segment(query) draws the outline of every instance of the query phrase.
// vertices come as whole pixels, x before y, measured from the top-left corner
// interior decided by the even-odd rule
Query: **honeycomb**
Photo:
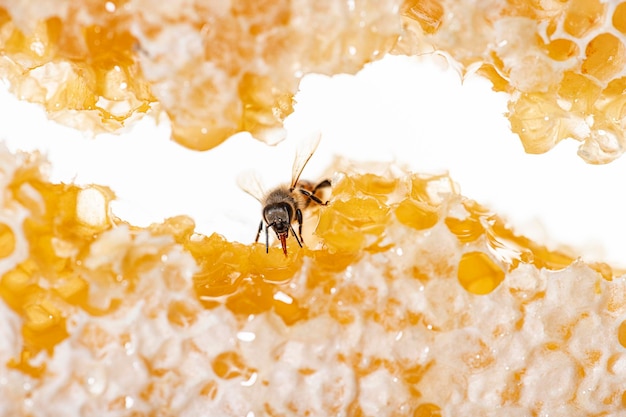
[[[626,362],[626,283],[623,272],[604,264],[588,264],[568,253],[548,250],[509,229],[501,218],[459,193],[457,185],[446,175],[369,173],[345,163],[338,167],[329,204],[306,214],[317,219],[315,233],[322,244],[301,248],[290,238],[287,257],[275,243],[266,255],[264,243],[249,245],[228,241],[220,235],[198,235],[193,221],[184,215],[141,229],[112,216],[108,207],[115,195],[106,187],[51,184],[45,176],[45,161],[37,154],[12,154],[0,148],[3,216],[0,220],[0,291],[2,315],[0,360],[5,368],[0,383],[0,415],[133,416],[172,415],[277,416],[290,415],[413,416],[486,415],[497,409],[504,415],[548,415],[557,410],[568,415],[613,415],[626,406],[622,375]]]
[[[284,136],[282,122],[293,110],[293,96],[302,75],[312,72],[331,74],[339,72],[355,72],[390,49],[400,29],[397,0],[374,1],[351,3],[307,1],[303,2],[238,0],[226,3],[219,1],[181,1],[158,5],[142,0],[72,2],[68,0],[45,2],[16,2],[0,1],[0,46],[2,53],[0,70],[10,81],[13,92],[20,98],[44,104],[52,117],[85,130],[114,131],[154,108],[163,109],[171,120],[174,140],[190,148],[200,150],[213,148],[238,131],[249,131],[256,137],[274,142]]]
[[[291,416],[621,415],[626,406],[623,376],[626,369],[626,273],[603,263],[589,263],[570,251],[549,249],[515,232],[497,215],[462,194],[449,176],[402,172],[398,167],[376,174],[348,163],[336,162],[329,205],[306,212],[318,243],[301,248],[290,238],[287,257],[276,244],[266,253],[264,244],[247,245],[196,233],[193,220],[183,215],[142,229],[116,218],[109,209],[115,193],[106,187],[51,183],[45,160],[40,154],[12,153],[0,146],[0,416]],[[545,152],[567,137],[580,141],[579,155],[589,163],[608,163],[623,153],[624,47],[626,3],[591,0],[480,2],[435,0],[214,2],[195,0],[154,3],[143,0],[0,2],[0,73],[17,97],[42,104],[51,118],[88,132],[116,131],[145,115],[168,114],[176,142],[198,151],[215,147],[234,133],[245,130],[269,142],[283,136],[282,122],[291,111],[298,82],[306,73],[353,73],[386,54],[445,53],[460,64],[463,72],[476,71],[491,80],[496,91],[508,92],[510,123],[529,153]]]
[[[491,80],[496,91],[503,91],[510,94],[508,117],[513,131],[518,134],[527,153],[543,153],[549,151],[561,140],[572,139],[582,142],[577,153],[588,163],[599,164],[611,162],[624,153],[625,137],[624,91],[626,83],[626,3],[617,1],[583,0],[537,2],[533,1],[486,1],[477,3],[466,1],[409,0],[401,8],[406,33],[396,46],[396,51],[411,54],[432,48],[446,52],[462,64],[465,71],[475,71]]]
[[[626,42],[626,3],[583,0],[537,2],[533,1],[404,0],[364,1],[217,1],[201,0],[170,2],[159,6],[143,0],[17,2],[2,0],[0,4],[0,70],[18,97],[43,104],[51,117],[86,131],[114,131],[148,113],[157,114],[163,109],[171,121],[174,140],[192,149],[205,150],[216,146],[238,131],[246,131],[271,143],[283,138],[282,122],[293,110],[293,97],[301,77],[308,73],[354,73],[388,53],[411,55],[439,51],[459,62],[463,72],[476,71],[492,81],[494,90],[510,93],[509,118],[527,153],[544,153],[566,138],[580,141],[579,154],[587,163],[607,163],[622,155],[624,147],[624,105]]]

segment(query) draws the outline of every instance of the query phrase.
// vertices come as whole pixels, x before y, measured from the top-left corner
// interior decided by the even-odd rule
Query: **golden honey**
[[[547,152],[560,141],[570,137],[583,143],[579,156],[591,163],[606,163],[620,156],[624,138],[621,124],[593,123],[589,121],[609,119],[605,101],[614,99],[601,91],[610,83],[624,77],[626,18],[626,3],[607,3],[596,0],[582,0],[544,4],[522,1],[496,2],[479,9],[462,0],[390,1],[354,5],[341,1],[309,8],[286,2],[268,3],[264,9],[239,1],[222,10],[219,2],[193,2],[188,5],[197,12],[189,14],[183,6],[148,8],[139,0],[76,5],[68,1],[34,10],[30,3],[0,7],[1,70],[10,81],[12,90],[21,98],[40,103],[59,120],[73,125],[78,119],[67,117],[69,110],[85,113],[78,127],[98,131],[115,131],[159,105],[172,121],[174,139],[187,147],[205,150],[216,146],[238,131],[249,131],[260,139],[275,140],[284,119],[293,111],[293,97],[299,80],[305,73],[353,73],[388,53],[422,54],[438,48],[466,67],[480,62],[479,73],[491,80],[495,90],[511,93],[509,120],[528,153]],[[612,128],[613,149],[607,150],[600,132]],[[47,81],[50,73],[65,81],[53,85]],[[579,110],[566,116],[559,108]],[[471,17],[462,18],[465,8],[471,8]],[[579,93],[575,96],[560,94],[574,89]]]
[[[504,273],[485,253],[479,252],[469,252],[462,255],[458,268],[458,279],[462,286],[469,292],[480,295],[487,294],[495,289],[504,278]]]
[[[552,250],[523,237],[487,209],[462,196],[450,177],[415,174],[391,176],[347,172],[333,187],[330,204],[313,213],[317,243],[300,248],[290,242],[287,258],[278,247],[235,243],[219,235],[197,236],[192,218],[180,216],[146,228],[133,227],[111,215],[109,205],[114,193],[104,187],[51,184],[41,172],[42,157],[0,151],[8,160],[0,169],[4,184],[0,225],[0,292],[3,321],[0,415],[197,415],[394,415],[431,416],[493,413],[616,415],[626,406],[623,379],[626,341],[624,272],[602,263],[588,263],[566,250]],[[302,3],[284,2],[169,2],[154,4],[136,0],[77,3],[64,0],[52,3],[6,2],[0,9],[0,72],[18,98],[42,104],[55,119],[87,131],[117,131],[146,113],[164,111],[172,122],[174,139],[191,149],[213,148],[238,131],[249,131],[258,138],[272,140],[293,108],[293,95],[305,73],[353,73],[388,53],[420,54],[438,49],[467,69],[479,62],[478,73],[492,81],[494,90],[510,94],[508,118],[528,153],[545,153],[565,138],[580,141],[579,155],[589,163],[610,163],[625,150],[623,126],[626,82],[626,4],[586,0],[547,3],[517,1],[476,4],[457,0]]]
[[[458,195],[458,188],[449,177],[411,174],[387,177],[347,173],[334,186],[329,204],[307,214],[315,217],[318,243],[300,248],[291,243],[286,257],[274,241],[266,254],[265,244],[243,245],[218,235],[204,236],[194,233],[194,221],[182,215],[144,229],[132,227],[111,216],[108,206],[114,195],[106,188],[50,184],[37,169],[37,157],[12,173],[8,196],[13,206],[30,213],[21,226],[8,221],[2,229],[3,259],[13,265],[0,279],[0,297],[20,322],[20,346],[3,366],[42,384],[52,383],[58,370],[57,362],[71,345],[96,357],[118,350],[132,357],[143,348],[139,390],[108,397],[106,408],[121,411],[140,403],[143,415],[150,415],[150,404],[171,404],[177,389],[186,384],[175,375],[189,370],[179,361],[196,360],[202,376],[188,394],[205,407],[226,407],[221,400],[237,392],[227,381],[236,381],[240,389],[265,391],[273,400],[265,408],[317,413],[346,409],[355,415],[370,415],[366,399],[348,396],[347,374],[364,387],[390,380],[389,400],[410,415],[442,415],[451,400],[441,397],[436,381],[448,380],[448,361],[472,374],[490,373],[508,360],[497,354],[499,343],[526,334],[531,323],[544,315],[530,315],[530,309],[545,309],[544,336],[535,348],[541,357],[579,348],[573,341],[601,319],[608,338],[582,352],[569,390],[584,386],[589,369],[606,360],[609,348],[613,368],[621,366],[614,346],[625,345],[622,314],[626,312],[622,273],[600,263],[585,265],[568,253],[549,250],[510,230],[500,218],[475,202]],[[342,372],[324,395],[338,395],[336,404],[296,406],[276,394],[280,385],[271,369],[290,365],[299,390],[329,372]],[[501,381],[506,387],[497,395],[503,405],[526,407],[519,389],[537,368],[530,364],[527,372],[516,367]],[[579,306],[567,313],[550,310],[559,291],[581,291]],[[330,335],[341,335],[340,350],[322,360],[311,351],[318,343],[332,343],[321,350],[337,348]],[[349,345],[352,335],[366,330],[372,334],[366,345]],[[604,404],[605,411],[621,407],[621,396]],[[28,246],[27,257],[18,262],[17,248]],[[95,375],[84,389],[100,386]],[[570,357],[553,357],[570,367]],[[596,312],[597,300],[605,300],[606,306]],[[154,340],[149,345],[139,342],[145,336]],[[477,326],[482,334],[466,333]],[[217,328],[197,331],[210,323]],[[419,357],[420,348],[432,353]],[[132,330],[146,325],[153,330]]]

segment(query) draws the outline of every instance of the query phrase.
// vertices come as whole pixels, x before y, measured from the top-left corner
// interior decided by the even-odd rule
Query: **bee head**
[[[293,208],[288,203],[277,203],[266,206],[263,212],[264,218],[268,226],[273,229],[281,243],[284,254],[287,255],[286,240],[288,238],[290,226],[293,219]]]
[[[278,203],[266,206],[263,212],[263,215],[267,225],[275,231],[277,235],[288,234],[291,222],[293,218],[293,209],[288,203]]]

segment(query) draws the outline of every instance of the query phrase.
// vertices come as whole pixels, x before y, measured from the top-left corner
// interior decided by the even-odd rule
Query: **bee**
[[[330,202],[321,200],[316,194],[320,189],[332,186],[330,180],[326,179],[316,184],[310,181],[300,180],[300,175],[316,150],[320,139],[319,134],[315,139],[302,148],[297,150],[292,169],[292,179],[289,185],[285,184],[277,187],[267,193],[263,193],[258,180],[250,176],[239,176],[238,183],[240,188],[258,200],[262,206],[262,219],[259,224],[255,240],[257,243],[265,225],[266,254],[269,252],[269,228],[273,229],[280,243],[284,254],[288,255],[286,243],[290,230],[301,248],[304,242],[302,235],[303,212],[312,202],[319,205],[326,206]],[[294,229],[293,224],[296,220],[298,224],[298,234]]]

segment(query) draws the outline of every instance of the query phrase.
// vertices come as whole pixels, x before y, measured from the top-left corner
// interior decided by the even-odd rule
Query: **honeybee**
[[[279,186],[268,192],[264,193],[257,179],[252,176],[239,176],[238,183],[240,188],[258,200],[262,206],[262,217],[256,234],[255,243],[258,242],[265,223],[266,253],[269,253],[269,228],[273,229],[280,242],[284,255],[288,255],[286,243],[290,229],[300,248],[304,242],[302,235],[303,212],[312,202],[319,205],[326,206],[329,201],[322,201],[316,194],[320,189],[332,186],[328,178],[316,184],[310,181],[300,180],[300,176],[303,170],[316,150],[320,139],[319,134],[315,139],[297,150],[292,169],[292,176],[291,183]],[[298,224],[298,234],[292,227],[295,220]]]

